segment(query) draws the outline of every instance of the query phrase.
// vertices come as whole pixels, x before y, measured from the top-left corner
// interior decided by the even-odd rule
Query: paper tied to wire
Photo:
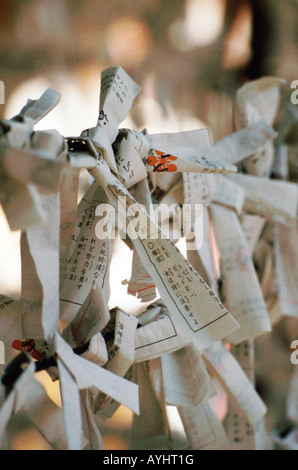
[[[277,281],[274,301],[278,300],[281,314],[295,316],[296,295],[291,269],[295,244],[294,239],[297,210],[297,186],[290,181],[270,179],[275,159],[273,141],[278,137],[274,125],[278,111],[281,80],[269,77],[248,84],[239,90],[236,101],[236,130],[213,143],[208,129],[156,134],[120,127],[141,90],[121,67],[111,67],[102,73],[97,125],[76,136],[62,137],[57,130],[35,131],[33,126],[58,104],[60,95],[50,88],[38,100],[29,100],[18,115],[9,120],[0,120],[0,200],[11,230],[21,230],[22,287],[20,300],[0,295],[0,339],[16,357],[3,371],[2,384],[6,391],[0,410],[0,442],[4,448],[6,427],[13,413],[24,413],[53,449],[104,449],[99,421],[112,417],[122,403],[134,413],[131,448],[165,445],[174,448],[174,439],[167,413],[167,406],[176,407],[186,436],[188,449],[264,448],[268,445],[264,422],[266,407],[255,389],[254,364],[254,339],[271,331],[272,313],[268,297],[274,272]],[[131,277],[123,280],[127,293],[142,301],[143,310],[134,315],[120,306],[110,308],[110,290],[115,288],[109,275],[116,232],[132,250]],[[34,375],[44,369],[52,379],[59,382],[63,410],[53,404]],[[216,394],[215,381],[219,382],[228,397],[228,416],[221,422],[210,401]],[[90,172],[90,183],[79,201],[80,175],[83,168]],[[290,415],[296,419],[295,402],[293,398],[296,382],[294,376],[288,408]],[[176,245],[181,241],[185,243],[185,257]],[[174,210],[162,213],[161,205]],[[167,231],[170,222],[171,237]]]

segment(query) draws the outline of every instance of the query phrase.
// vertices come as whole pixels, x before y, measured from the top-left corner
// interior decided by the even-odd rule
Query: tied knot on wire
[[[12,390],[15,383],[18,379],[27,366],[32,360],[28,354],[24,351],[23,351],[11,361],[5,369],[2,377],[1,378],[1,382],[5,389],[5,396],[8,396]],[[52,367],[56,367],[57,365],[56,355],[54,354],[47,358],[44,358],[35,362],[35,372],[37,372],[50,369]],[[74,354],[78,355],[82,355],[87,351],[90,344],[90,340],[87,343],[83,345],[73,349]]]

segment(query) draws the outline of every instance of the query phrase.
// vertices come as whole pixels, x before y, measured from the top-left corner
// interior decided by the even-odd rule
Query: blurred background
[[[112,65],[120,65],[143,88],[123,126],[138,130],[145,128],[150,132],[172,132],[209,127],[214,142],[234,130],[233,113],[236,92],[245,81],[269,75],[287,80],[282,92],[283,102],[290,103],[291,83],[298,79],[297,60],[298,55],[297,0],[45,0],[0,0],[0,79],[5,83],[5,104],[0,106],[0,117],[10,118],[19,112],[28,98],[37,99],[49,85],[61,93],[62,99],[57,108],[39,124],[39,128],[55,128],[63,135],[79,135],[81,131],[96,124],[98,111],[101,71]],[[283,425],[286,391],[282,388],[284,374],[288,377],[291,372],[290,353],[283,345],[276,345],[271,336],[263,340],[257,363],[261,376],[266,378],[259,383],[265,398],[273,401],[275,410],[269,417],[270,426]],[[0,293],[17,297],[20,292],[19,234],[10,232],[0,207]],[[104,440],[108,449],[124,449],[129,445],[125,437],[131,422],[131,415],[124,409],[120,409],[113,420],[104,424]],[[20,420],[13,428],[19,431],[11,442],[11,448],[46,448],[46,444],[28,424]],[[130,278],[130,262],[112,267],[112,279],[118,284],[117,297],[110,300],[113,305],[120,299],[126,298],[126,287],[121,288],[121,280]],[[266,376],[273,352],[279,358],[276,375],[272,378]],[[114,257],[123,259],[131,255],[122,245]],[[54,400],[59,401],[57,386],[46,382]],[[130,304],[121,303],[123,308],[136,309],[135,299],[129,299]],[[289,327],[287,322],[280,327],[285,336]],[[272,393],[268,395],[268,389],[272,385]]]

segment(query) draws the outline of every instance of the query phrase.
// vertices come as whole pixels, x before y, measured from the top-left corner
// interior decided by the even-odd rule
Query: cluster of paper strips
[[[285,180],[281,171],[279,180],[271,178],[272,171],[284,167],[286,154],[274,141],[278,136],[273,127],[279,106],[281,80],[269,77],[246,84],[236,95],[236,132],[212,144],[208,129],[169,134],[154,134],[119,128],[140,89],[121,67],[112,67],[102,73],[99,116],[97,125],[78,136],[63,137],[56,131],[34,131],[35,124],[56,106],[61,96],[50,88],[37,100],[29,100],[18,116],[0,122],[0,201],[11,229],[21,231],[22,289],[20,300],[0,296],[0,339],[16,356],[2,372],[0,420],[0,442],[4,449],[7,424],[13,414],[22,411],[54,449],[103,449],[103,442],[95,417],[110,418],[121,404],[134,411],[131,448],[147,449],[155,436],[163,436],[170,442],[171,431],[166,412],[167,404],[177,407],[191,449],[266,449],[271,447],[264,425],[266,407],[256,391],[254,381],[254,339],[268,332],[281,315],[297,317],[297,184]],[[116,231],[128,233],[125,240],[133,252],[132,269],[127,291],[147,304],[145,310],[137,316],[118,308],[108,310],[110,292],[109,269],[112,257],[112,234]],[[190,221],[181,236],[186,240],[187,260],[176,247],[175,214],[173,218],[173,240],[163,236],[163,224],[169,220],[156,221],[149,208],[153,204],[176,204],[178,214],[184,203],[191,207]],[[55,381],[59,379],[63,408],[56,407],[34,376],[43,367]],[[214,378],[220,383],[228,395],[228,412],[224,422],[220,421],[209,402],[216,394]],[[297,372],[293,379],[289,412],[293,421],[297,421]],[[90,172],[90,187],[77,204],[81,169]],[[108,207],[118,215],[116,228],[113,219],[99,217]],[[198,224],[203,223],[203,243],[199,243]],[[203,210],[198,214],[193,210],[200,203]]]

